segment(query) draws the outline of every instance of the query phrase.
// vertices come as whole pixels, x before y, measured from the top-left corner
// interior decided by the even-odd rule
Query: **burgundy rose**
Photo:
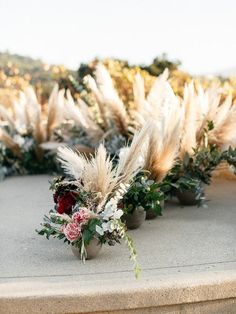
[[[59,192],[56,191],[53,195],[53,199],[55,204],[59,203],[58,202],[58,199],[60,195]]]
[[[76,199],[74,193],[70,192],[68,193],[57,197],[57,212],[60,214],[65,214],[63,213],[70,214],[72,212],[72,208],[75,204],[76,203]]]

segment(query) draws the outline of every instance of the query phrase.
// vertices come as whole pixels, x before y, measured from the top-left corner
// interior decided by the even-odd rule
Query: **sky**
[[[77,69],[81,62],[87,62],[96,57],[115,57],[127,60],[131,63],[149,64],[156,56],[165,52],[171,60],[181,59],[183,69],[193,74],[207,74],[216,73],[236,66],[236,0],[161,0],[34,0],[0,0],[0,51],[8,50],[12,53],[16,53],[42,59],[47,63],[63,64],[72,69]]]

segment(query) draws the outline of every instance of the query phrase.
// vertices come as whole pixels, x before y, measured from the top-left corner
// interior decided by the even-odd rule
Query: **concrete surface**
[[[162,217],[146,222],[140,229],[130,232],[136,243],[142,270],[141,278],[135,281],[132,269],[132,265],[128,259],[129,253],[125,246],[105,247],[97,259],[88,261],[84,265],[72,255],[69,247],[58,240],[47,240],[34,232],[38,228],[43,216],[53,205],[51,193],[48,189],[48,176],[11,177],[0,184],[0,313],[94,313],[154,313],[236,313],[236,182],[217,181],[207,190],[207,195],[210,200],[207,208],[188,207],[182,208],[174,203],[168,203]]]

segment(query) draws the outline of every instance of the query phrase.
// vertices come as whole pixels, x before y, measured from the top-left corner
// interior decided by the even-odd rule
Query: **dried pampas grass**
[[[180,128],[179,123],[177,123],[169,129],[164,124],[158,124],[151,120],[149,130],[149,139],[148,146],[146,154],[145,159],[144,169],[149,170],[151,178],[158,182],[162,181],[173,166],[175,161],[178,156],[179,152],[179,148]]]
[[[129,117],[126,110],[122,100],[119,96],[113,85],[112,79],[109,73],[103,64],[99,63],[96,67],[95,75],[96,81],[91,77],[89,76],[86,78],[88,86],[89,86],[97,101],[99,107],[100,113],[104,123],[105,129],[108,129],[113,123],[117,129],[120,133],[124,135],[128,133],[129,121]]]
[[[70,148],[68,147],[63,146],[58,148],[58,156],[57,158],[65,172],[66,173],[74,178],[74,179],[79,180],[81,177],[83,173],[84,169],[84,157],[78,154]]]
[[[21,150],[19,146],[7,132],[1,128],[0,129],[0,141],[4,143],[4,145],[14,153],[17,157],[21,158],[22,156]]]
[[[71,176],[83,190],[94,193],[98,211],[102,204],[104,204],[109,196],[113,195],[122,184],[128,184],[138,172],[141,168],[143,164],[142,151],[142,146],[145,142],[148,129],[145,128],[135,135],[130,147],[126,149],[125,153],[120,158],[117,165],[113,167],[113,163],[106,151],[104,145],[100,144],[94,156],[87,157],[79,152],[78,153],[67,147],[62,147],[58,148],[58,160],[61,164],[67,174]]]

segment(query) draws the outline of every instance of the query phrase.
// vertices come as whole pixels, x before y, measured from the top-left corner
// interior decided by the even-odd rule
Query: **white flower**
[[[123,215],[123,211],[122,210],[117,208],[117,199],[113,198],[105,205],[105,208],[101,215],[103,219],[103,220],[107,221],[111,219],[118,219]]]
[[[103,228],[97,225],[96,226],[96,231],[99,235],[103,236],[104,235],[104,231]]]
[[[116,219],[120,219],[120,218],[123,214],[123,210],[119,209],[117,210],[116,211],[113,216],[115,220]]]
[[[116,221],[111,220],[107,222],[105,222],[102,224],[102,228],[104,231],[105,232],[107,231],[111,233],[115,230],[117,226],[115,222]]]
[[[21,147],[24,145],[25,141],[25,139],[21,136],[19,134],[15,134],[13,138],[15,143],[16,143]]]
[[[25,141],[24,146],[25,151],[29,151],[30,149],[34,144],[34,140],[32,139],[27,139],[27,141]]]

